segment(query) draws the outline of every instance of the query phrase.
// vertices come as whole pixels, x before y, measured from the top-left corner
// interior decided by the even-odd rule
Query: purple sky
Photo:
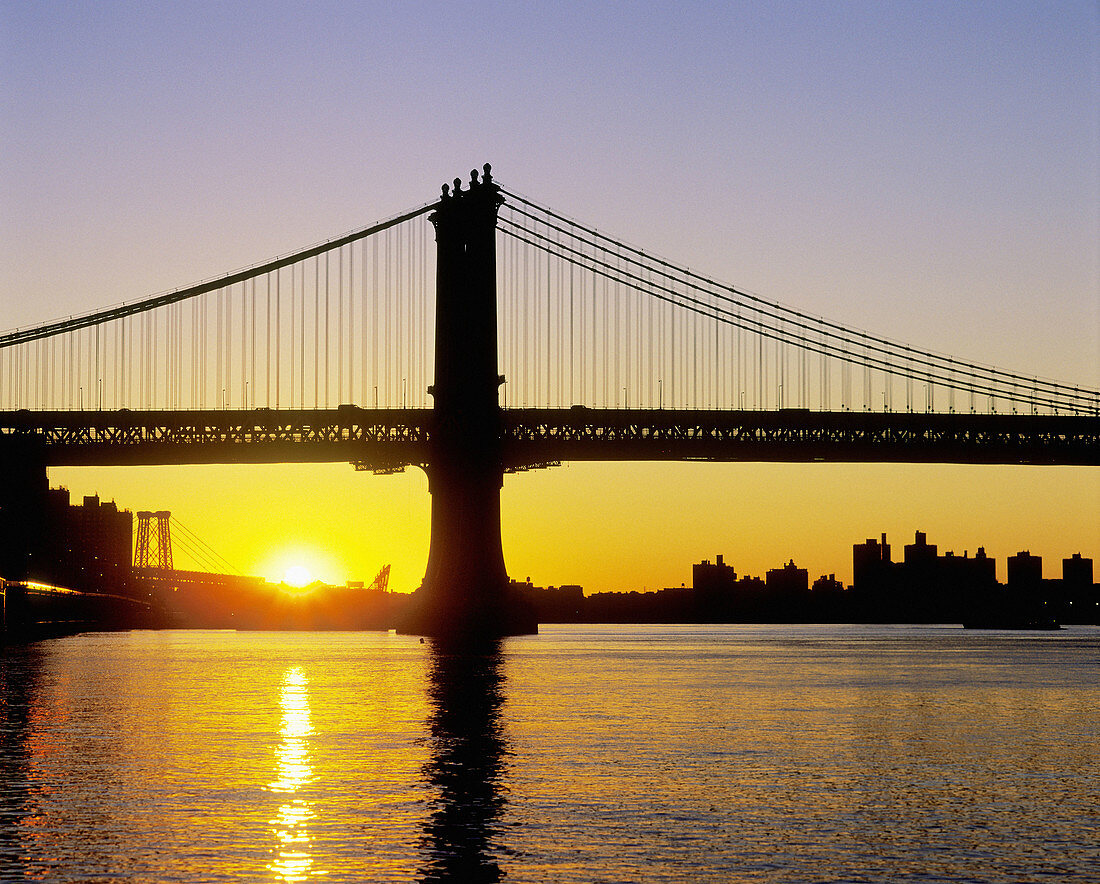
[[[0,35],[2,98],[0,285],[4,328],[137,297],[202,278],[333,235],[434,197],[439,183],[489,159],[506,185],[628,240],[771,298],[955,354],[1093,385],[1100,379],[1100,16],[1094,3],[1032,3],[562,4],[157,4],[4,3]]]

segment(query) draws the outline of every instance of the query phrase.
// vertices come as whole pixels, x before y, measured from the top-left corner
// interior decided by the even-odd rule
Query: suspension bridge
[[[355,232],[189,287],[0,334],[0,457],[44,474],[46,466],[329,461],[383,473],[418,465],[427,472],[432,499],[432,537],[419,614],[409,630],[435,634],[445,623],[500,634],[534,627],[500,600],[507,581],[500,541],[499,491],[504,473],[550,466],[567,460],[870,461],[1097,465],[1100,461],[1100,392],[913,347],[761,298],[624,243],[497,184],[489,167],[443,189],[440,198]]]

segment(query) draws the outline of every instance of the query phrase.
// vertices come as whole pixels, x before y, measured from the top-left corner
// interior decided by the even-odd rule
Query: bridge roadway
[[[563,461],[619,461],[868,462],[1100,465],[1100,416],[846,412],[637,409],[572,408],[560,409],[502,409],[504,465],[509,471]],[[387,471],[431,461],[432,409],[366,409],[347,405],[332,409],[148,411],[0,411],[0,452],[36,449],[50,466],[228,463],[347,462],[363,469]]]

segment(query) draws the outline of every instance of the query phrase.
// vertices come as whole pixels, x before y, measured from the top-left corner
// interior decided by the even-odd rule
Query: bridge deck
[[[830,412],[801,410],[745,411],[602,409],[577,407],[566,409],[504,409],[503,414],[505,465],[512,468],[555,461],[672,460],[816,462],[893,462],[1100,465],[1100,416]],[[133,465],[217,463],[350,462],[381,470],[429,462],[432,409],[366,409],[343,405],[337,409],[156,411],[0,412],[0,448],[34,447],[49,465]]]

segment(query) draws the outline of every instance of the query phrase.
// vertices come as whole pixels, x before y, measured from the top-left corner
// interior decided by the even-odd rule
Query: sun
[[[274,549],[269,553],[270,557],[258,570],[270,584],[280,584],[286,589],[296,592],[307,591],[318,584],[329,584],[335,582],[343,582],[344,578],[339,576],[342,570],[342,564],[327,550],[304,543],[289,543],[280,549]]]
[[[283,576],[283,582],[290,586],[298,588],[302,588],[313,582],[315,578],[310,570],[302,564],[295,564],[286,569]]]

